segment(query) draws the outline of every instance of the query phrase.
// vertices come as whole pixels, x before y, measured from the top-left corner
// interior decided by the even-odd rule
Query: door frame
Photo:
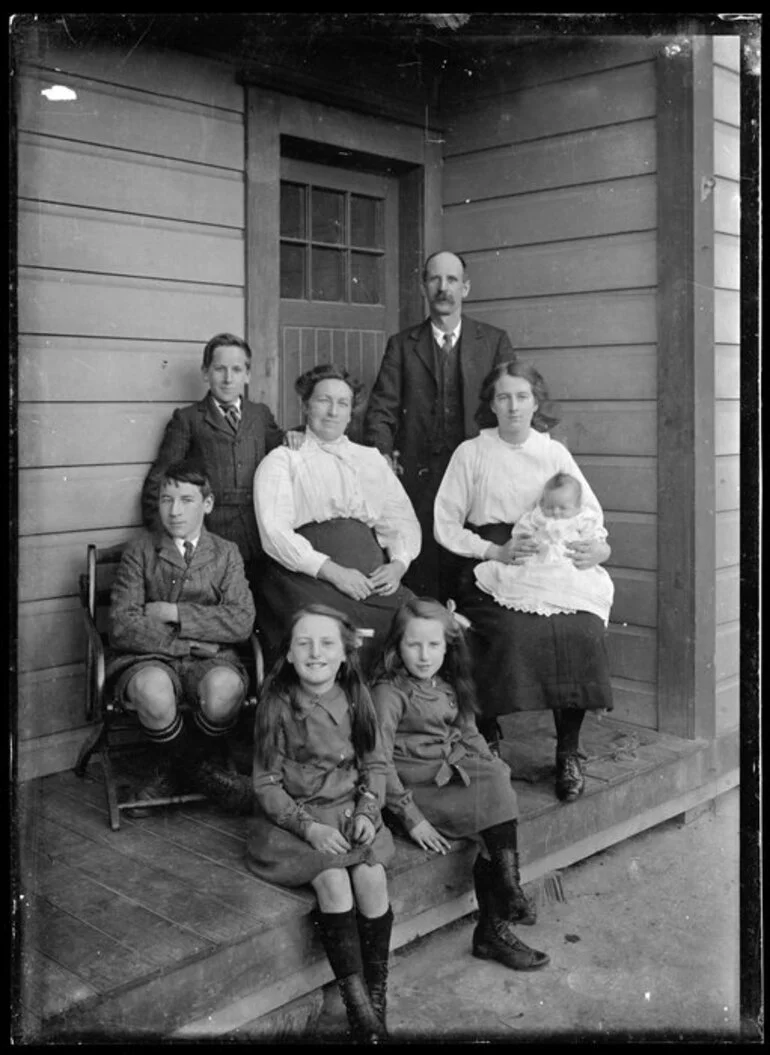
[[[245,294],[246,338],[253,352],[250,398],[277,409],[279,395],[280,219],[281,138],[326,151],[338,166],[345,167],[345,159],[366,159],[367,164],[398,180],[399,210],[399,252],[398,273],[399,329],[421,321],[424,313],[420,274],[424,257],[442,247],[441,139],[428,130],[303,99],[252,85],[246,85],[245,244]]]

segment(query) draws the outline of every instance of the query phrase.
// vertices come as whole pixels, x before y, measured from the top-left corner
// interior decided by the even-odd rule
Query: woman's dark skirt
[[[359,628],[370,628],[375,636],[365,639],[359,653],[363,671],[368,672],[381,652],[396,609],[414,594],[402,585],[388,597],[374,594],[363,601],[358,601],[339,591],[330,583],[305,574],[290,571],[271,559],[266,565],[256,596],[257,624],[267,646],[267,660],[270,664],[276,657],[282,641],[289,630],[294,613],[302,607],[312,604],[323,604],[341,611]],[[372,529],[359,520],[341,518],[320,523],[310,523],[296,529],[314,548],[342,566],[356,569],[368,576],[387,561],[387,556],[379,545]]]
[[[584,710],[613,709],[605,626],[600,618],[589,612],[561,613],[546,616],[504,608],[476,586],[473,571],[477,561],[470,559],[465,561],[457,582],[457,607],[472,623],[470,638],[474,659],[474,674],[479,704],[485,717],[493,717],[514,712],[574,707]],[[466,525],[484,538],[501,545],[510,538],[511,525],[494,524],[481,527]]]

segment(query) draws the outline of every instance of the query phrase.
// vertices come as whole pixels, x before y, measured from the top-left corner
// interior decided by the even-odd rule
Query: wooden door
[[[398,183],[396,178],[283,157],[281,163],[280,250],[280,314],[279,321],[280,387],[278,417],[284,428],[301,422],[301,408],[293,387],[297,376],[318,363],[333,362],[346,367],[370,389],[378,370],[387,336],[398,329]],[[348,431],[353,439],[359,438],[360,415]]]

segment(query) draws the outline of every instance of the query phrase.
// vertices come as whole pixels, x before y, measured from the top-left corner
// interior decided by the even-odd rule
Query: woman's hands
[[[572,560],[575,567],[580,570],[584,570],[606,561],[611,553],[611,549],[606,541],[596,539],[577,541],[566,545],[565,549],[568,555]]]
[[[356,569],[346,568],[329,559],[322,565],[317,574],[318,578],[329,582],[343,593],[359,601],[364,600],[373,593],[385,596],[395,593],[399,586],[406,569],[402,561],[396,560],[380,566],[369,578]]]
[[[389,595],[395,593],[399,586],[406,569],[404,564],[397,559],[381,566],[370,575],[368,579],[374,593],[382,595]]]
[[[513,564],[518,563],[536,553],[540,547],[533,535],[523,533],[511,539],[502,545],[490,544],[485,554],[485,559],[498,561],[505,564]]]
[[[322,565],[317,574],[318,578],[329,582],[343,593],[358,601],[364,600],[373,592],[370,580],[362,573],[356,569],[346,568],[329,559]]]
[[[433,851],[444,855],[450,848],[450,844],[427,820],[423,820],[410,830],[409,835],[421,848],[427,851]]]
[[[337,828],[318,822],[314,822],[309,825],[305,838],[307,842],[317,851],[338,855],[347,853],[351,848],[350,844]]]

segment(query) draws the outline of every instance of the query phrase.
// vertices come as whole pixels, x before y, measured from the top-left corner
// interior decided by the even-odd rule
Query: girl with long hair
[[[370,1041],[387,1036],[385,1021],[389,945],[393,922],[384,867],[395,851],[391,834],[382,823],[380,807],[384,800],[386,766],[380,745],[375,712],[359,667],[357,631],[342,613],[323,605],[308,605],[295,612],[288,635],[262,690],[256,714],[253,783],[258,809],[250,820],[247,839],[247,864],[260,878],[289,887],[311,884],[319,901],[312,917],[339,985],[354,1040]]]
[[[549,955],[526,946],[514,933],[513,924],[535,924],[536,910],[521,888],[517,836],[518,807],[507,764],[492,752],[475,725],[476,704],[468,651],[462,626],[453,612],[432,598],[410,599],[397,611],[373,680],[372,695],[388,764],[386,804],[415,842],[425,850],[444,853],[450,848],[449,839],[474,837],[481,843],[473,874],[480,915],[473,936],[473,954],[479,958],[494,959],[515,970],[531,970],[549,963]]]

